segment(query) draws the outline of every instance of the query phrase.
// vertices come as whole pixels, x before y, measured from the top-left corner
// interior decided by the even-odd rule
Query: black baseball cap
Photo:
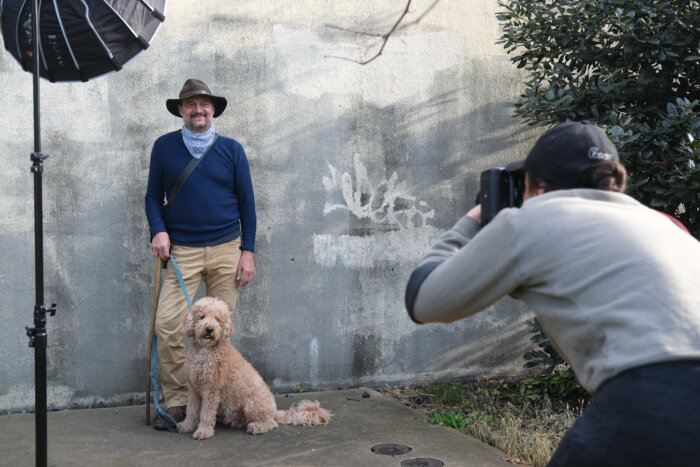
[[[512,172],[524,169],[536,177],[553,186],[564,188],[575,188],[580,186],[580,176],[588,168],[602,161],[619,161],[618,152],[614,145],[603,131],[590,122],[566,122],[552,127],[539,138],[525,159],[508,165],[505,170]]]

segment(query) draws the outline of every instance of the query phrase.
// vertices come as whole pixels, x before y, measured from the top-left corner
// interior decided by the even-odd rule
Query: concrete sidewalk
[[[198,466],[203,465],[242,466],[440,466],[470,466],[485,467],[510,465],[502,459],[507,456],[496,449],[451,429],[425,423],[423,414],[371,389],[359,388],[347,390],[283,395],[277,396],[278,407],[285,410],[292,403],[304,399],[316,400],[334,413],[334,420],[330,425],[310,428],[284,425],[269,433],[257,436],[248,435],[244,430],[217,425],[215,437],[204,441],[193,440],[188,434],[170,434],[145,425],[145,406],[134,406],[49,412],[48,417],[48,465],[53,466]],[[35,464],[34,414],[0,416],[0,465],[15,466],[30,466]],[[411,449],[408,453],[391,455],[374,453],[371,448],[385,444],[405,445]]]

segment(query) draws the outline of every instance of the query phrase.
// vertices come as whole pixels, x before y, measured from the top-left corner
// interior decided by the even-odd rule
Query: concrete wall
[[[480,170],[522,157],[535,135],[510,116],[523,78],[495,43],[499,34],[494,2],[443,0],[422,22],[391,38],[383,56],[365,67],[333,56],[355,59],[371,56],[375,40],[328,26],[385,32],[403,11],[403,1],[361,0],[348,3],[308,0],[302,2],[209,0],[196,2],[170,0],[165,21],[152,46],[121,70],[86,83],[41,84],[43,151],[49,155],[44,172],[46,304],[58,303],[58,314],[48,320],[49,407],[57,408],[143,400],[148,334],[154,270],[143,204],[151,144],[158,135],[179,128],[182,122],[166,112],[165,100],[176,96],[186,77],[198,77],[230,102],[225,114],[215,121],[218,132],[240,140],[249,154],[258,210],[257,280],[240,293],[234,342],[276,391],[431,381],[522,372],[522,353],[529,347],[525,308],[507,298],[487,311],[456,324],[418,326],[409,321],[403,306],[404,284],[426,247],[472,206]],[[33,407],[34,359],[23,327],[32,325],[34,303],[33,198],[30,154],[32,147],[32,80],[3,48],[0,58],[0,175],[0,314],[0,411],[22,410]],[[409,22],[432,2],[416,1]]]

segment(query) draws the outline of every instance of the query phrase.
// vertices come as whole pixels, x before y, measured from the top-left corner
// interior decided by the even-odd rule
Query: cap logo
[[[590,159],[599,160],[613,160],[613,155],[600,151],[598,147],[593,146],[589,148],[588,154],[588,158]]]

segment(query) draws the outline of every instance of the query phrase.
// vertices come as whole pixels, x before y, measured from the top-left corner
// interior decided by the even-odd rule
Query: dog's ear
[[[229,318],[228,317],[224,323],[222,335],[226,338],[230,338],[233,335],[235,328],[233,321]]]
[[[184,325],[184,330],[186,338],[187,337],[193,337],[194,335],[194,320],[192,312],[192,310],[190,310],[187,314]]]

